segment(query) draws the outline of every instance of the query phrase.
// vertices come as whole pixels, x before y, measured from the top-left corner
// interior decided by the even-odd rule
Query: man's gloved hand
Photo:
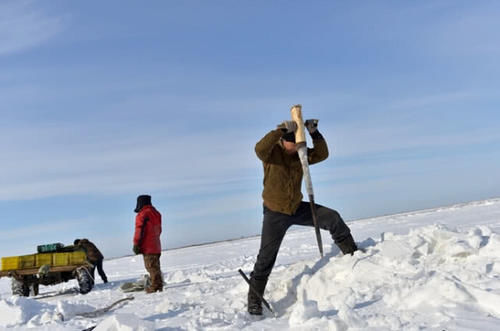
[[[139,246],[135,245],[133,247],[133,251],[136,255],[141,253],[140,250]]]
[[[310,135],[317,131],[318,123],[319,120],[317,119],[307,119],[304,124],[307,129]]]
[[[297,124],[293,121],[283,121],[282,123],[277,126],[277,128],[282,130],[284,133],[295,132],[297,129]]]

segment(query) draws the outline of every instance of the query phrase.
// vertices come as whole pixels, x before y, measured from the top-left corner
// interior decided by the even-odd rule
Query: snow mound
[[[396,235],[392,233],[384,233],[379,243],[365,248],[365,253],[358,251],[352,256],[331,256],[326,261],[322,260],[312,266],[307,266],[293,277],[287,288],[297,288],[293,293],[285,293],[288,298],[283,297],[283,291],[275,292],[282,298],[272,298],[278,304],[278,308],[289,314],[289,326],[299,326],[309,322],[313,319],[327,318],[336,325],[363,329],[382,327],[392,329],[402,329],[406,326],[417,322],[420,327],[438,327],[460,317],[461,313],[471,312],[500,318],[500,289],[498,276],[500,269],[500,236],[484,226],[473,228],[466,232],[460,232],[438,225],[432,225],[412,230],[406,235]],[[295,296],[293,303],[288,307],[291,295]]]
[[[198,283],[209,282],[213,280],[207,275],[205,270],[200,270],[196,272],[190,272],[190,273],[183,271],[179,270],[169,274],[168,274],[165,280],[167,284],[176,283]]]
[[[92,306],[85,303],[80,303],[76,304],[65,301],[58,301],[57,304],[56,313],[61,314],[59,315],[63,316],[64,320],[68,320],[74,317],[75,317],[76,314],[80,313],[84,313],[93,311],[95,308]]]
[[[38,302],[34,300],[23,297],[12,296],[12,297],[8,299],[0,300],[0,321],[0,327],[9,327],[26,323],[39,314],[47,313],[53,310],[53,306]],[[48,318],[52,321],[52,317]],[[43,319],[46,320],[47,316]]]
[[[114,315],[107,318],[97,325],[94,331],[151,331],[155,330],[155,326],[153,322],[147,321],[139,318],[133,314],[124,313],[120,313]]]
[[[85,303],[75,304],[64,301],[57,301],[55,305],[37,301],[33,299],[24,297],[13,296],[8,299],[0,300],[0,327],[8,327],[17,326],[25,324],[31,328],[36,328],[40,326],[69,320],[74,317],[78,313],[93,311],[93,307]]]

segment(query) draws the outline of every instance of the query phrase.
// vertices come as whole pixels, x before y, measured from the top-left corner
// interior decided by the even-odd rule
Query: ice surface
[[[353,235],[364,252],[358,251],[352,256],[342,256],[326,232],[322,232],[326,256],[320,260],[313,228],[294,228],[287,233],[265,293],[277,314],[277,319],[264,309],[264,318],[250,317],[246,312],[247,285],[236,271],[240,268],[249,273],[255,261],[260,241],[258,237],[167,251],[162,254],[161,262],[167,286],[163,292],[148,295],[142,292],[134,293],[135,300],[119,305],[103,316],[91,319],[79,317],[78,313],[92,311],[106,306],[124,296],[118,287],[125,282],[137,280],[145,271],[142,259],[136,256],[104,261],[104,268],[111,280],[107,285],[99,282],[88,295],[70,294],[41,298],[46,293],[78,286],[75,281],[50,287],[41,287],[39,299],[10,296],[10,279],[0,278],[0,330],[81,330],[94,326],[99,330],[300,330],[444,330],[495,330],[500,323],[500,198],[485,201],[349,222]]]

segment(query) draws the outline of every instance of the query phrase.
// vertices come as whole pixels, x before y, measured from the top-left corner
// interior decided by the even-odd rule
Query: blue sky
[[[346,220],[500,196],[500,92],[500,42],[500,4],[495,1],[421,1],[417,2],[377,1],[358,3],[335,1],[151,1],[147,3],[128,1],[1,1],[0,6],[0,160],[1,256],[31,253],[40,243],[61,242],[68,244],[82,236],[94,241],[108,258],[131,253],[136,195],[148,192],[164,217],[163,247],[171,247],[258,234],[261,226],[262,167],[253,151],[255,143],[278,123],[290,118],[289,106],[301,102],[305,118],[320,118],[319,126],[329,145],[331,158],[311,168],[316,201],[340,211]]]

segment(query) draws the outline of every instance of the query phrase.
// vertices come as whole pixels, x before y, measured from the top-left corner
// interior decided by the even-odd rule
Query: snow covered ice
[[[111,282],[107,284],[99,283],[88,295],[72,294],[42,298],[45,293],[65,290],[77,286],[75,281],[50,287],[40,287],[39,299],[10,296],[10,278],[0,278],[0,329],[15,330],[81,330],[95,326],[95,330],[356,330],[497,330],[500,323],[500,198],[434,209],[348,222],[355,239],[364,252],[358,251],[352,256],[342,256],[326,232],[322,232],[326,256],[320,260],[313,229],[297,227],[290,231],[285,238],[265,294],[279,316],[275,318],[264,308],[265,318],[250,317],[246,312],[247,285],[237,272],[240,267],[249,275],[255,261],[260,241],[258,237],[166,251],[162,255],[161,263],[167,285],[164,292],[152,294],[134,293],[135,300],[119,305],[106,314],[97,318],[84,318],[76,315],[104,307],[126,295],[118,288],[122,283],[136,280],[145,272],[141,256],[126,257],[105,261],[104,266]],[[256,222],[261,222],[260,215],[256,215]]]

